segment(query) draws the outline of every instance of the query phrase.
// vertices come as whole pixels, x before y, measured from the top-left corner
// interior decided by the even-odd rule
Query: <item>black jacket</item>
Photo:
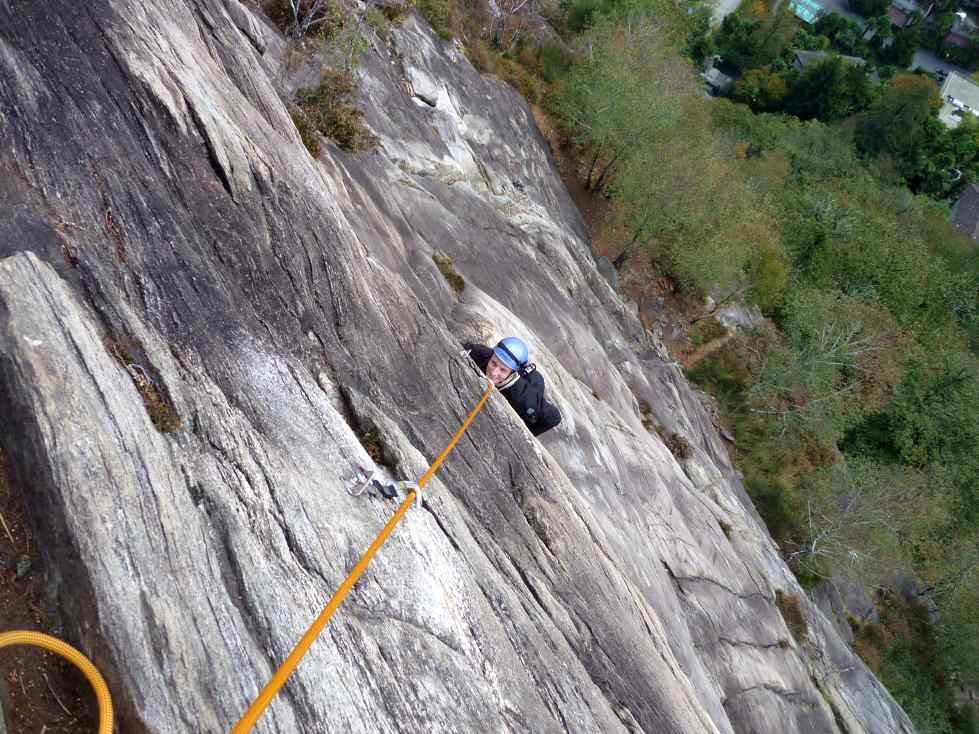
[[[544,378],[532,363],[521,370],[519,379],[499,391],[536,437],[559,424],[562,418],[558,409],[544,397],[545,389]],[[492,348],[476,344],[464,344],[476,364],[484,373],[493,353]]]

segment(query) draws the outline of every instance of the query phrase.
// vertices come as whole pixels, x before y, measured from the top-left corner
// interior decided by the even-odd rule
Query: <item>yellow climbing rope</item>
[[[377,552],[416,499],[417,493],[412,490],[335,593],[319,616],[308,629],[291,653],[234,728],[231,734],[248,734],[280,689],[285,683],[316,638],[322,631]],[[418,482],[418,488],[422,490],[461,438],[493,392],[494,385],[490,383],[480,400],[446,447]]]
[[[36,646],[57,654],[74,664],[85,676],[93,687],[99,706],[99,723],[98,734],[112,734],[113,726],[113,712],[110,692],[102,676],[92,663],[78,650],[56,638],[41,633],[29,631],[13,631],[0,634],[0,649],[7,646],[24,644]]]

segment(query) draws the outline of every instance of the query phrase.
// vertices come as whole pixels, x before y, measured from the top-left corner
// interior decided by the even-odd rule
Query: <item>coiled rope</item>
[[[58,639],[41,633],[30,631],[13,631],[0,634],[0,648],[15,645],[30,645],[42,648],[59,655],[75,665],[86,676],[94,691],[99,705],[99,723],[98,734],[112,734],[113,726],[113,712],[110,692],[102,676],[92,663],[78,650]]]
[[[377,552],[417,498],[416,490],[412,490],[335,593],[319,616],[311,625],[285,661],[233,729],[231,734],[246,734],[250,732],[279,690],[283,686],[317,637],[322,631]],[[417,483],[419,490],[424,488],[467,430],[492,393],[494,386],[491,381],[485,392],[446,447]]]

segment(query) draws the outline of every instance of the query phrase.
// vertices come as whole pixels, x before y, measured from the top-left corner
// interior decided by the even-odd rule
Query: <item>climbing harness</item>
[[[92,663],[81,653],[73,647],[56,638],[41,633],[30,631],[12,631],[0,634],[0,649],[7,646],[24,644],[39,647],[59,655],[75,665],[89,681],[96,695],[99,707],[99,717],[98,734],[113,734],[113,710],[110,692],[102,676]]]
[[[231,734],[248,734],[272,700],[291,675],[312,644],[328,623],[330,619],[388,537],[410,508],[421,496],[421,492],[466,432],[493,392],[494,385],[490,382],[481,398],[442,452],[416,484],[409,484],[410,490],[404,500],[351,572],[342,583],[319,616],[312,624],[274,675],[233,729]],[[376,480],[373,472],[368,476],[365,470],[359,494]]]

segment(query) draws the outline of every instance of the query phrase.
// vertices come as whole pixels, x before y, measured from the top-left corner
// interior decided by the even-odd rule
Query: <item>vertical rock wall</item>
[[[747,500],[700,398],[596,271],[579,220],[525,105],[514,91],[473,71],[456,44],[442,42],[413,14],[366,55],[359,70],[361,103],[380,146],[355,157],[328,146],[315,162],[302,145],[278,92],[296,86],[280,37],[237,0],[100,0],[84,3],[0,1],[0,197],[8,204],[0,224],[0,433],[29,500],[72,640],[96,660],[116,694],[123,731],[225,731],[236,721],[394,509],[392,504],[343,492],[352,464],[370,462],[356,435],[369,428],[380,435],[391,472],[419,476],[478,398],[482,384],[457,355],[460,340],[515,334],[527,340],[566,419],[558,429],[535,441],[497,395],[432,483],[422,508],[412,510],[259,725],[260,731],[384,731],[911,732],[905,715],[808,602],[809,636],[794,640],[774,603],[776,589],[804,597]],[[680,463],[642,423],[637,400],[649,401],[658,421],[690,438],[695,455]],[[431,260],[436,250],[448,254],[468,285],[459,297]]]

